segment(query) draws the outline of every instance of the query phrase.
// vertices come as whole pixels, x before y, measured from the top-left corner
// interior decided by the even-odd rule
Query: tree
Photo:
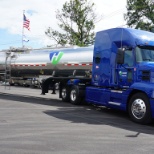
[[[95,4],[87,1],[89,0],[70,0],[70,2],[65,2],[61,11],[59,10],[56,11],[56,18],[57,18],[59,22],[58,25],[62,31],[62,32],[55,30],[50,27],[46,30],[45,34],[49,37],[55,40],[57,44],[64,45],[68,44],[72,45],[85,46],[93,43],[94,39],[94,34],[93,30],[95,26],[94,23],[96,16],[93,9],[94,5]]]
[[[125,20],[127,21],[127,25],[130,27],[136,28],[137,29],[141,29],[149,31],[153,31],[154,23],[154,2],[153,4],[152,0],[127,0],[127,12],[124,16]]]

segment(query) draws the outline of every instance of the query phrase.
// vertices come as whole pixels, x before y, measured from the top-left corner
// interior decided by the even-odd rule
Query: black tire
[[[150,105],[149,100],[146,94],[142,93],[138,93],[134,95],[133,95],[129,102],[128,107],[128,109],[129,115],[132,120],[132,121],[142,124],[148,124],[152,122],[152,118]]]
[[[77,86],[73,86],[70,91],[70,102],[75,105],[77,105],[81,104],[81,102],[82,98],[80,94],[79,87]]]
[[[63,102],[69,102],[70,100],[70,92],[69,87],[65,86],[63,88],[62,86],[61,93],[61,97]]]

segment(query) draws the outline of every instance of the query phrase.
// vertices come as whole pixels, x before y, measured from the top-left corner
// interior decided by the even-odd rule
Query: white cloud
[[[103,2],[99,0],[95,0],[96,8],[97,6],[98,13],[102,15],[102,20],[100,22],[96,23],[96,28],[95,26],[96,31],[98,31],[111,28],[118,27],[125,24],[124,19],[124,12],[126,12],[126,0],[117,0],[119,1],[112,0],[108,0]]]
[[[46,37],[44,31],[50,26],[56,29],[57,27],[56,13],[54,12],[58,9],[59,9],[61,10],[62,6],[66,1],[67,0],[13,0],[0,0],[0,11],[1,17],[0,28],[2,29],[6,29],[8,30],[10,34],[17,34],[21,35],[22,33],[23,16],[22,14],[24,9],[28,12],[25,12],[26,16],[30,21],[30,28],[31,28],[30,32],[25,29],[24,28],[25,35],[29,37],[32,41],[33,39],[34,44],[39,42],[40,44],[42,43],[45,45],[50,44],[51,40]],[[102,20],[96,23],[95,31],[99,31],[101,30],[119,26],[124,24],[123,14],[126,9],[125,8],[126,4],[126,0],[117,0],[119,1],[111,0],[106,1],[104,0],[92,0],[95,4],[96,9],[95,9],[98,16],[103,15]],[[27,13],[32,11],[32,14]]]

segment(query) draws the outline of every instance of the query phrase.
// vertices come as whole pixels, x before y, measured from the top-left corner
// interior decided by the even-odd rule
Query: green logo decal
[[[50,53],[50,60],[53,65],[54,65],[58,64],[64,53],[62,52],[54,52]]]
[[[122,75],[122,71],[119,71],[119,75],[121,76]]]

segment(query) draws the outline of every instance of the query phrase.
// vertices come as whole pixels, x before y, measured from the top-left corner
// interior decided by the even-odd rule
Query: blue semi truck
[[[59,82],[59,96],[64,102],[69,101],[74,104],[80,104],[84,101],[98,105],[105,106],[108,108],[112,108],[122,110],[128,112],[131,119],[135,122],[142,124],[146,124],[151,123],[154,117],[154,33],[149,32],[145,31],[127,28],[115,28],[97,32],[94,46],[93,51],[92,70],[87,73],[87,72],[83,75],[77,75],[75,69],[72,75],[66,76],[56,76],[56,69],[54,74],[50,77],[45,80],[42,85],[42,95],[48,92],[50,85],[55,85],[53,84]],[[58,56],[58,51],[54,56]],[[53,87],[53,94],[55,91]]]

